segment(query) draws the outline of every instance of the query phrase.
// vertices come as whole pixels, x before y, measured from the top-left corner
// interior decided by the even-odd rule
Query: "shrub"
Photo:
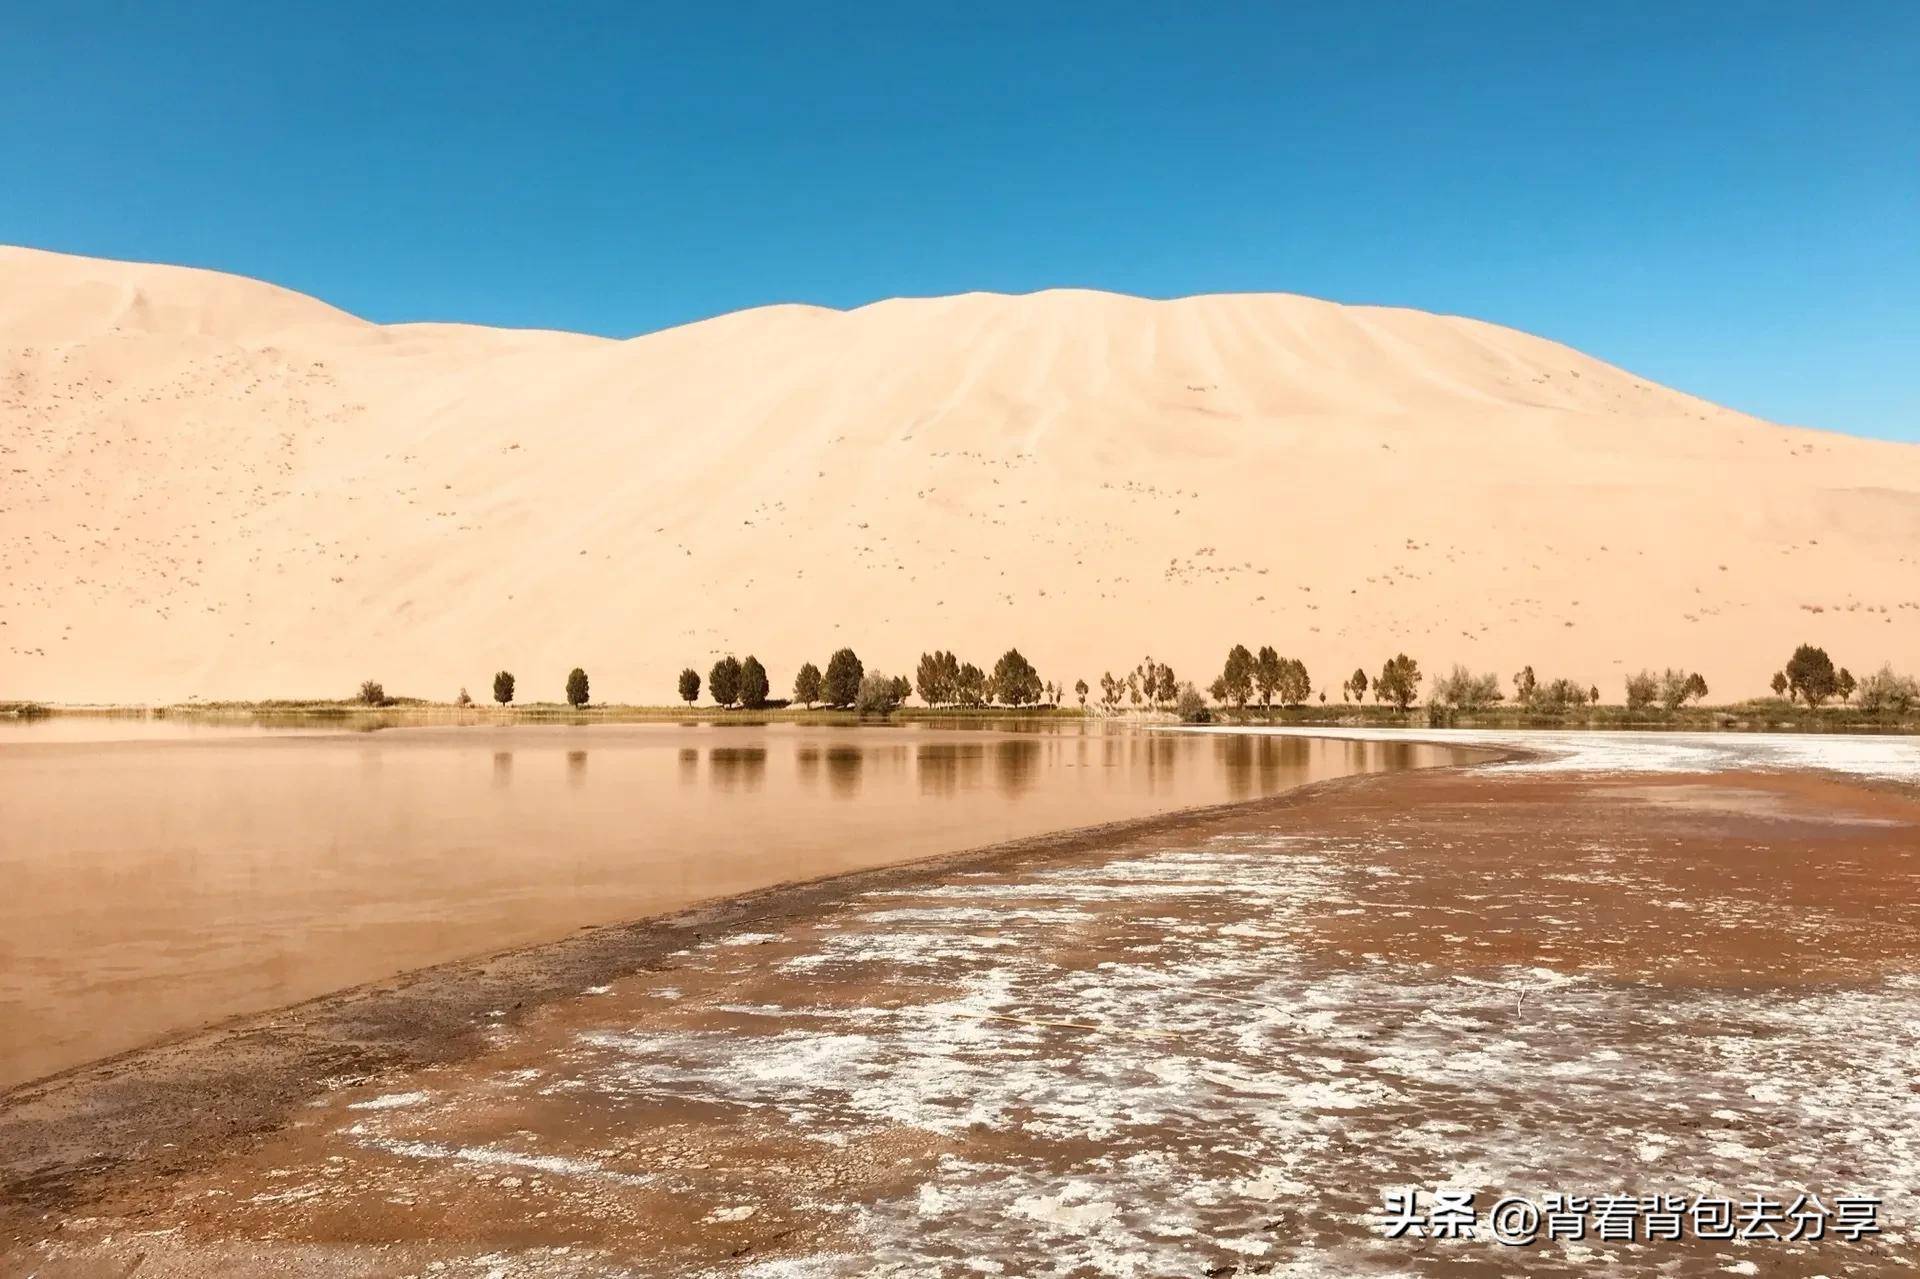
[[[888,715],[901,704],[903,680],[892,679],[877,672],[864,673],[855,692],[852,704],[861,715]]]
[[[793,701],[801,702],[810,708],[822,698],[822,679],[820,669],[811,662],[803,663],[797,674],[793,690]]]
[[[832,655],[825,673],[822,689],[822,700],[831,706],[844,707],[855,705],[860,693],[864,672],[863,664],[851,648],[842,648]]]
[[[1643,709],[1652,705],[1659,695],[1659,682],[1650,670],[1643,670],[1625,678],[1626,707],[1630,710]]]
[[[377,707],[386,705],[388,700],[381,683],[371,680],[366,680],[359,686],[358,699],[361,703],[370,706]]]
[[[1803,643],[1795,651],[1784,672],[1790,691],[1804,699],[1809,707],[1817,708],[1824,700],[1834,695],[1838,688],[1837,675],[1830,658],[1823,649]]]
[[[1472,711],[1485,708],[1504,699],[1497,676],[1491,673],[1476,675],[1460,664],[1456,664],[1448,675],[1435,677],[1432,700],[1459,709]]]
[[[678,693],[681,699],[691,705],[698,699],[701,687],[701,679],[697,671],[692,668],[684,668],[678,679]]]
[[[1211,721],[1211,713],[1200,691],[1190,681],[1182,684],[1176,697],[1175,708],[1181,722],[1190,723],[1205,723]]]
[[[1590,700],[1597,701],[1597,689],[1585,689],[1570,679],[1558,678],[1543,686],[1536,685],[1531,704],[1533,708],[1553,713],[1559,713],[1569,708],[1584,705]]]
[[[496,702],[504,706],[512,703],[515,693],[515,679],[511,672],[502,670],[497,672],[493,678],[493,697]]]
[[[751,709],[758,709],[765,706],[770,693],[770,685],[766,670],[754,655],[750,655],[740,666],[738,694],[743,705]]]
[[[1861,710],[1874,714],[1888,713],[1897,716],[1903,716],[1920,705],[1920,685],[1913,677],[1899,675],[1888,665],[1858,681],[1857,692]]]
[[[1668,712],[1676,710],[1697,694],[1704,697],[1706,690],[1705,682],[1699,675],[1674,668],[1666,668],[1659,679],[1658,699]]]
[[[708,675],[708,689],[711,697],[720,707],[730,707],[740,699],[743,669],[741,662],[729,655],[715,662]]]
[[[1403,713],[1417,698],[1421,675],[1417,661],[1401,652],[1385,663],[1374,685],[1376,700],[1392,702]]]
[[[585,706],[589,699],[589,682],[587,674],[582,668],[576,667],[568,674],[565,691],[568,703],[577,708]]]

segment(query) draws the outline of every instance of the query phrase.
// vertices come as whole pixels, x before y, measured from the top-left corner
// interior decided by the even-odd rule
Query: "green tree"
[[[1036,670],[1017,648],[1011,648],[997,661],[992,678],[992,686],[998,701],[1013,707],[1039,703],[1042,693],[1041,681]]]
[[[566,698],[569,704],[577,708],[584,707],[589,699],[589,682],[587,674],[582,668],[576,667],[568,675],[565,688]]]
[[[955,699],[962,707],[977,708],[984,706],[987,702],[988,682],[985,673],[979,668],[970,663],[961,664],[955,677],[954,690]]]
[[[1836,692],[1843,703],[1848,702],[1858,686],[1855,678],[1847,668],[1841,667],[1838,673],[1836,681]]]
[[[766,670],[754,655],[750,655],[740,666],[739,685],[739,694],[742,705],[750,709],[759,709],[765,706],[770,693],[770,684]]]
[[[1457,709],[1471,711],[1483,709],[1504,699],[1498,685],[1497,675],[1492,672],[1476,675],[1463,665],[1455,664],[1448,675],[1435,678],[1432,700]]]
[[[852,649],[843,647],[830,657],[823,683],[822,698],[827,704],[838,707],[852,706],[858,699],[865,668]]]
[[[1386,662],[1374,684],[1374,692],[1377,700],[1393,703],[1402,713],[1417,699],[1421,680],[1418,662],[1401,652]]]
[[[1516,703],[1523,707],[1532,707],[1538,688],[1536,676],[1530,664],[1513,676]]]
[[[1312,692],[1312,683],[1307,668],[1301,659],[1288,658],[1280,660],[1278,691],[1279,698],[1284,705],[1296,707],[1305,704]]]
[[[1686,695],[1697,703],[1702,702],[1709,694],[1709,688],[1703,676],[1696,672],[1689,674],[1686,685]]]
[[[1273,646],[1265,645],[1260,648],[1255,659],[1253,677],[1260,701],[1263,706],[1270,706],[1280,686],[1282,677],[1282,660]]]
[[[1783,671],[1777,671],[1772,678],[1770,686],[1776,697],[1789,695],[1790,689],[1787,677]]]
[[[742,665],[734,656],[729,655],[717,661],[711,669],[708,678],[709,692],[716,704],[724,708],[733,706],[741,697]]]
[[[1797,693],[1809,706],[1815,708],[1838,691],[1838,679],[1834,666],[1824,649],[1803,643],[1795,651],[1784,671],[1791,691]]]
[[[908,688],[905,678],[891,678],[877,672],[864,673],[851,702],[860,714],[888,715],[900,705]],[[829,679],[831,681],[831,661]]]
[[[915,685],[921,699],[929,706],[937,706],[955,700],[955,682],[960,664],[954,654],[947,651],[937,650],[931,653],[922,653],[915,675]]]
[[[810,661],[801,666],[796,676],[793,691],[793,701],[802,703],[810,708],[822,698],[822,679],[820,669]]]
[[[1243,645],[1236,644],[1230,651],[1223,668],[1221,679],[1227,700],[1237,709],[1244,708],[1253,695],[1256,665],[1253,654]]]
[[[1660,692],[1659,681],[1649,669],[1625,677],[1626,706],[1630,710],[1643,709],[1651,705],[1658,699]]]
[[[386,705],[387,700],[382,683],[368,679],[361,684],[358,694],[358,700],[365,705],[377,707]]]
[[[1345,687],[1351,691],[1354,702],[1363,703],[1369,686],[1369,680],[1366,672],[1362,669],[1357,668],[1350,677]]]
[[[1074,690],[1077,697],[1079,706],[1084,709],[1090,690],[1088,685],[1084,678],[1080,678],[1075,681]]]
[[[697,700],[701,687],[701,680],[697,671],[692,668],[685,668],[680,674],[678,680],[678,692],[680,697],[690,705]]]
[[[503,706],[510,704],[515,697],[515,678],[508,670],[497,671],[493,679],[493,699]]]

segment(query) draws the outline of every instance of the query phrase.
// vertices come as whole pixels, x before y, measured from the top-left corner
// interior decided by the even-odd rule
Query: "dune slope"
[[[495,668],[517,672],[523,700],[558,698],[569,667],[587,667],[596,699],[669,702],[679,668],[756,652],[783,693],[799,663],[851,643],[872,666],[905,671],[923,648],[951,647],[983,665],[1012,643],[1065,685],[1154,655],[1206,683],[1233,641],[1299,655],[1335,702],[1345,673],[1405,648],[1431,672],[1457,660],[1506,675],[1523,663],[1597,684],[1616,701],[1625,669],[1673,664],[1702,670],[1718,698],[1757,694],[1797,641],[1819,641],[1854,669],[1920,658],[1920,448],[1771,425],[1650,383],[1558,344],[1477,321],[1271,294],[1156,301],[1079,291],[892,300],[846,312],[788,305],[740,313],[630,340],[443,325],[375,326],[296,293],[215,273],[0,248],[0,696],[87,701],[345,694],[369,676],[399,694],[484,697]]]

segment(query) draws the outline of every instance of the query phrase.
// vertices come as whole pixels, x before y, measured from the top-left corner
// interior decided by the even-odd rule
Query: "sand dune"
[[[1065,684],[1153,656],[1208,677],[1235,640],[1302,656],[1321,688],[1404,647],[1431,671],[1457,660],[1505,674],[1523,664],[1595,683],[1617,701],[1623,670],[1672,663],[1702,670],[1717,698],[1757,694],[1797,641],[1819,641],[1857,672],[1885,659],[1920,667],[1920,447],[1777,427],[1654,384],[1549,341],[1477,321],[1269,294],[1161,301],[1077,291],[892,300],[845,312],[802,306],[766,307],[629,340],[448,325],[374,325],[294,292],[215,273],[0,248],[0,695],[76,701],[345,694],[367,676],[409,695],[484,694],[493,669],[513,668],[525,699],[558,697],[571,665],[590,670],[596,699],[669,702],[677,670],[728,652],[760,654],[783,692],[797,664],[848,643],[889,671],[938,645],[985,663],[1012,642]]]

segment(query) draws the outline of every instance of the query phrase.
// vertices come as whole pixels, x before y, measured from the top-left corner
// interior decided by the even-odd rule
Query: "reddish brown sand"
[[[219,1131],[227,1095],[201,1092],[193,1126],[172,1110],[191,1081],[186,1060],[145,1076],[146,1098],[114,1093],[111,1073],[20,1100],[0,1120],[8,1275],[827,1275],[1912,1274],[1920,1139],[1913,1080],[1920,1044],[1920,799],[1911,791],[1801,775],[1615,777],[1446,771],[1338,782],[1258,803],[761,899],[593,968],[577,947],[428,979],[434,993],[376,992],[351,1005],[365,1018],[460,1007],[469,1019],[412,1067],[360,1071],[338,1005],[292,1016],[315,1043],[297,1071],[339,1052],[339,1070],[283,1109],[234,1103],[235,1137]],[[1883,1235],[1861,1242],[1555,1243],[1515,1251],[1487,1241],[1385,1241],[1376,1229],[1383,1188],[1441,1184],[1501,1193],[1883,1193]],[[118,1125],[97,1140],[134,1161],[89,1172],[84,1132],[95,1114]],[[508,988],[553,991],[572,983],[577,996],[514,1010]]]

